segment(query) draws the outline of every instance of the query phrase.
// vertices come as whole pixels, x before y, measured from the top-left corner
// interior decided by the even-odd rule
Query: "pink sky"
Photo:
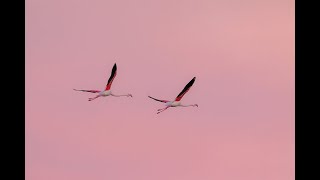
[[[294,10],[294,0],[106,0],[26,0],[26,180],[182,180],[294,180]],[[103,89],[109,77],[114,62],[118,64],[118,73],[113,83],[112,90],[116,93],[132,93],[134,98],[119,98],[109,97],[97,99],[91,102],[86,100],[95,94],[76,92],[72,88]],[[172,108],[158,115],[155,111],[164,105],[146,97],[150,95],[162,99],[173,99],[194,76],[198,77],[191,89],[182,99],[183,103],[189,104],[197,103],[199,108]]]

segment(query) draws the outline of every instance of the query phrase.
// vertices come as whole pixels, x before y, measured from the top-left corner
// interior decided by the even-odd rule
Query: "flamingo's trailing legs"
[[[165,103],[166,108],[158,109],[157,115],[158,114],[166,110],[170,107],[187,107],[191,106],[194,107],[198,107],[198,105],[196,104],[185,105],[181,104],[180,100],[181,100],[183,96],[187,93],[193,84],[196,78],[195,76],[184,88],[179,94],[174,101],[162,100],[157,99],[150,96],[147,96],[150,98],[160,102]]]
[[[111,96],[118,97],[124,96],[131,97],[133,96],[131,94],[117,95],[113,94],[111,90],[110,89],[113,81],[117,73],[117,67],[116,63],[115,63],[112,69],[111,75],[106,86],[104,90],[101,91],[97,90],[83,90],[73,89],[76,91],[88,92],[93,93],[99,93],[98,95],[92,98],[89,98],[89,101],[91,101],[99,97]]]

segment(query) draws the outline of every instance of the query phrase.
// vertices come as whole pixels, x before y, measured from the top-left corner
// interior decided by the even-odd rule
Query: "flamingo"
[[[113,94],[111,90],[110,89],[113,81],[117,73],[117,67],[116,63],[115,63],[112,69],[111,75],[106,86],[104,90],[101,91],[97,90],[82,90],[74,89],[72,90],[78,91],[94,93],[99,93],[98,95],[92,98],[89,98],[89,101],[91,101],[99,97],[101,97],[110,96],[110,95],[115,97],[119,97],[123,96],[132,97],[132,95],[131,94],[117,95]]]
[[[164,111],[170,107],[179,107],[177,106],[184,107],[190,107],[190,106],[194,107],[198,107],[198,105],[196,104],[185,105],[181,104],[180,100],[181,100],[183,96],[187,93],[195,81],[196,77],[194,77],[184,88],[175,99],[174,101],[162,100],[157,99],[150,96],[147,96],[152,99],[160,102],[165,103],[166,108],[158,109],[157,115],[158,114]]]

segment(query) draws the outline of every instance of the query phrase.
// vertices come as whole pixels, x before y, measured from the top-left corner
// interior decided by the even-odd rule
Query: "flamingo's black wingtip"
[[[117,66],[115,62],[114,65],[112,69],[112,71],[116,71],[117,70]]]

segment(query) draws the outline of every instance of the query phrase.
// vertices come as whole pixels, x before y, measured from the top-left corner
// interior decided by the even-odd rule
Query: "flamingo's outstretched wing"
[[[184,88],[179,94],[176,98],[175,101],[180,101],[182,98],[189,90],[195,81],[196,77],[194,77]]]
[[[74,89],[72,90],[86,92],[95,93],[99,93],[101,91],[97,90],[82,90]]]
[[[116,63],[115,63],[112,69],[111,75],[106,86],[105,90],[109,90],[111,87],[113,81],[117,73],[117,67]]]
[[[167,100],[161,100],[154,98],[150,96],[148,96],[148,97],[157,101],[165,103],[170,101]]]

